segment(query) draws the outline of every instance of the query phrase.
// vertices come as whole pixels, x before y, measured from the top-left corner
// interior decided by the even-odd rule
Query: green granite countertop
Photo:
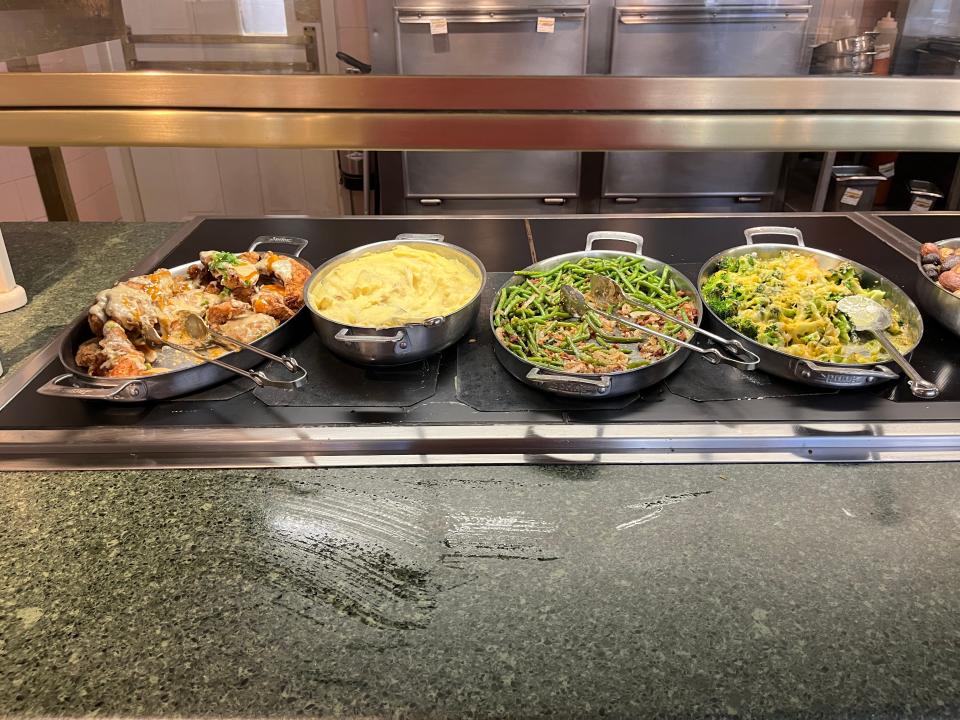
[[[0,715],[487,717],[955,717],[960,711],[960,490],[955,464],[865,466],[640,466],[341,469],[282,471],[3,473],[0,484]]]
[[[179,227],[177,223],[0,223],[0,226],[17,282],[27,291],[28,304],[21,309],[0,315],[0,360],[5,372],[0,378],[0,384],[30,355],[49,341],[61,327],[70,322],[90,304],[98,291],[110,286]]]
[[[82,716],[647,717],[944,717],[960,715],[960,479],[955,464],[847,465],[417,467],[311,470],[0,473],[0,716]],[[177,227],[173,225],[2,225],[18,278],[32,296],[28,308],[0,317],[0,347],[5,365],[14,366]]]

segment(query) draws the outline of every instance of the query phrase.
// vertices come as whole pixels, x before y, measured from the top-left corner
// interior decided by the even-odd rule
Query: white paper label
[[[876,46],[876,54],[875,59],[878,60],[886,59],[890,58],[891,54],[891,48],[890,44],[882,44]]]
[[[887,178],[893,177],[895,173],[895,162],[890,162],[888,163],[884,163],[879,165],[878,170],[880,174]]]
[[[554,33],[555,27],[555,18],[551,17],[538,17],[536,31],[539,33]]]
[[[840,201],[843,204],[857,206],[863,194],[863,190],[856,188],[848,188],[843,194]]]
[[[915,197],[910,207],[910,212],[925,212],[930,210],[933,204],[933,199],[928,197]]]
[[[448,33],[447,22],[446,18],[430,18],[429,23],[430,31],[431,35],[444,35]]]

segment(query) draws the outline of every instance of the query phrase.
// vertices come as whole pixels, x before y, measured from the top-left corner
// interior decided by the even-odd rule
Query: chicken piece
[[[145,292],[156,306],[162,306],[181,290],[182,282],[173,276],[169,269],[160,269],[153,273],[132,278],[119,284]]]
[[[251,300],[251,304],[255,312],[268,315],[280,322],[287,320],[296,313],[286,305],[284,287],[270,284],[261,286]]]
[[[86,368],[91,375],[96,375],[100,365],[107,359],[99,343],[99,338],[94,338],[85,342],[79,347],[75,356],[75,360],[77,365],[82,368]]]
[[[255,253],[243,253],[239,255],[230,252],[212,251],[202,251],[200,255],[200,260],[224,288],[232,289],[242,287],[253,287],[259,281],[259,273],[257,265],[259,255]]]
[[[206,319],[209,324],[216,326],[221,325],[229,321],[253,313],[253,308],[248,304],[231,298],[208,308],[206,315]]]
[[[229,321],[220,326],[219,331],[228,336],[246,343],[250,343],[262,337],[276,328],[278,324],[276,319],[268,315],[260,313],[252,313]]]
[[[293,311],[299,310],[303,304],[303,288],[311,273],[305,266],[293,258],[272,253],[266,253],[257,265],[262,274],[270,274],[280,281],[283,287],[285,304]]]
[[[146,325],[155,326],[159,320],[159,310],[147,292],[130,284],[120,283],[112,288],[100,292],[96,298],[96,302],[89,310],[89,324],[94,333],[101,334],[106,323],[112,319],[125,329],[137,332]]]
[[[127,336],[123,326],[109,319],[103,326],[103,337],[99,343],[105,359],[98,367],[96,374],[107,377],[130,377],[145,374],[147,369],[144,354],[138,351]]]

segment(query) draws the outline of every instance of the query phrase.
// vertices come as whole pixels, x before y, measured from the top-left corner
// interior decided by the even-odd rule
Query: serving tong
[[[726,339],[704,330],[699,327],[625,294],[620,286],[612,279],[599,275],[593,275],[590,280],[592,293],[599,298],[615,304],[624,302],[650,312],[690,330],[696,334],[702,334],[725,348],[731,355],[726,355],[717,348],[703,348],[697,345],[652,329],[628,319],[618,314],[606,312],[590,304],[579,290],[569,285],[562,286],[561,291],[565,311],[573,315],[580,316],[587,312],[593,312],[602,317],[638,330],[652,336],[696,352],[705,360],[713,364],[727,364],[747,371],[755,369],[760,361],[759,357],[742,346],[738,341]]]
[[[218,359],[206,356],[194,348],[174,343],[162,337],[153,326],[146,325],[142,328],[144,339],[153,347],[165,346],[205,362],[211,363],[249,380],[259,387],[275,387],[285,389],[293,389],[301,386],[306,382],[307,372],[290,356],[278,356],[249,344],[212,330],[200,315],[190,312],[183,312],[184,326],[191,338],[200,341],[212,339],[223,347],[238,346],[282,365],[295,377],[289,380],[271,378],[259,370],[245,370]]]

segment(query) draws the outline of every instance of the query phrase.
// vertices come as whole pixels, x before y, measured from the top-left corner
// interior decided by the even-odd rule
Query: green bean
[[[651,361],[643,360],[639,360],[637,361],[632,361],[627,364],[627,370],[635,369],[649,365]]]

